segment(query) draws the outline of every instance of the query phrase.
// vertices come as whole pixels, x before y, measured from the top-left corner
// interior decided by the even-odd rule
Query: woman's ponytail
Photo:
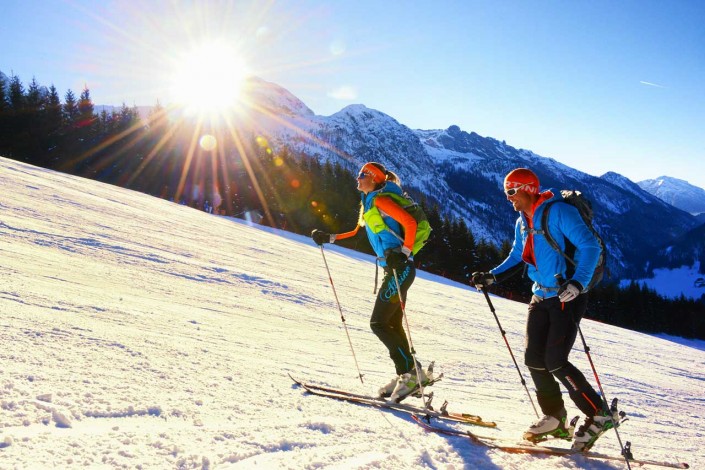
[[[394,183],[400,186],[401,186],[401,181],[398,175],[392,171],[390,170],[386,170],[386,180]]]

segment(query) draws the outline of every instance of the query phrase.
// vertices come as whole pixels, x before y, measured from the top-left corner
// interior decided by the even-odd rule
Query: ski
[[[373,399],[381,401],[385,401],[383,397],[375,397],[368,395],[360,394],[343,390],[307,383],[301,382],[289,374],[289,376],[296,384],[317,390],[333,393],[340,395],[366,399]],[[424,387],[430,386],[441,380],[443,373],[441,375],[429,381]],[[411,393],[402,398],[404,399],[413,396],[418,398],[422,397],[417,387],[416,393]],[[476,417],[473,415],[467,415],[471,417]]]
[[[476,415],[464,413],[451,412],[447,411],[447,401],[438,411],[431,408],[425,408],[404,403],[397,403],[386,401],[380,398],[359,394],[322,386],[314,385],[298,380],[290,375],[291,379],[309,393],[315,395],[338,400],[372,406],[382,409],[388,409],[402,411],[407,413],[428,416],[438,419],[485,427],[496,427],[496,423],[487,421]],[[433,399],[431,395],[429,402]]]
[[[551,455],[565,457],[581,456],[587,458],[606,460],[624,461],[626,457],[610,455],[591,451],[584,452],[576,451],[569,448],[552,447],[537,444],[506,442],[498,438],[478,435],[466,430],[460,430],[436,426],[432,424],[426,419],[417,415],[412,415],[412,419],[427,431],[447,435],[468,438],[474,443],[493,449],[509,453]],[[689,464],[682,462],[675,463],[643,459],[637,459],[630,457],[628,461],[634,464],[686,469],[690,468]],[[630,444],[628,442],[625,450],[631,454]]]
[[[436,426],[430,423],[430,420],[428,416],[422,416],[413,412],[412,419],[427,431],[452,436],[456,436],[468,438],[472,441],[481,445],[487,446],[491,446],[487,441],[497,440],[497,438],[488,436],[479,435],[467,430],[460,430],[452,428],[447,428]]]
[[[625,457],[600,453],[592,451],[582,452],[564,448],[535,445],[509,445],[493,443],[493,447],[502,451],[512,453],[527,453],[551,455],[562,456],[566,457],[577,456],[604,460],[625,461]],[[682,462],[675,462],[677,463],[642,459],[629,458],[628,460],[631,464],[656,466],[687,469],[690,468],[689,464]]]

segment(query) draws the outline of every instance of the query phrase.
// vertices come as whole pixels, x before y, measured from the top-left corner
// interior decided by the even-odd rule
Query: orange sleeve
[[[357,225],[354,230],[347,232],[335,235],[335,239],[337,240],[344,239],[352,237],[356,235],[361,225]]]
[[[417,224],[416,220],[405,210],[390,198],[389,197],[380,195],[374,199],[375,206],[381,211],[401,224],[405,234],[403,246],[411,252],[413,248],[416,236]]]

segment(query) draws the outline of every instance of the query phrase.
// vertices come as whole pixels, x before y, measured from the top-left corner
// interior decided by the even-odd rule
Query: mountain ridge
[[[442,213],[463,218],[477,239],[485,240],[498,245],[510,238],[516,215],[510,208],[500,186],[506,173],[517,167],[529,167],[537,173],[544,189],[580,189],[595,205],[595,224],[607,243],[610,254],[610,271],[615,275],[643,275],[650,256],[663,246],[697,226],[698,222],[694,216],[655,197],[624,176],[611,172],[598,178],[572,168],[553,158],[542,157],[529,150],[515,148],[503,141],[465,131],[455,124],[441,130],[413,130],[381,111],[358,104],[349,105],[329,116],[314,115],[300,99],[295,107],[291,105],[293,95],[281,86],[256,78],[248,86],[252,96],[266,97],[267,110],[285,110],[275,119],[258,117],[256,112],[251,113],[257,131],[265,134],[274,149],[283,148],[341,165],[354,173],[367,161],[380,161],[401,177],[405,189],[422,194],[433,204],[438,204]],[[254,109],[265,105],[249,102]],[[642,229],[648,222],[649,230]],[[496,208],[506,206],[506,211]]]
[[[705,189],[700,188],[691,184],[684,180],[667,176],[661,176],[657,178],[645,180],[636,183],[640,187],[651,194],[680,209],[695,215],[705,215]]]

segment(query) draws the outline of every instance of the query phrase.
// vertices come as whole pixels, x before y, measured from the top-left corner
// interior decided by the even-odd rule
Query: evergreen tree
[[[78,113],[81,120],[89,120],[93,119],[94,115],[94,106],[90,96],[90,91],[86,85],[80,95],[78,103]]]
[[[61,129],[63,123],[62,106],[56,87],[52,84],[49,88],[49,92],[45,104],[45,115],[48,122],[47,131],[50,135],[56,133]]]
[[[452,258],[451,233],[452,222],[448,215],[443,217],[442,222],[438,229],[439,229],[437,242],[434,247],[438,264],[436,269],[438,273],[445,277],[453,278],[455,274],[453,267]]]
[[[10,119],[8,127],[7,125],[9,139],[8,146],[8,156],[21,160],[27,161],[29,152],[28,147],[31,139],[29,134],[30,120],[29,114],[27,111],[27,99],[24,87],[20,79],[17,75],[13,75],[10,79],[8,98],[10,107]]]
[[[444,249],[444,238],[442,228],[443,220],[440,214],[439,206],[433,205],[429,210],[425,210],[429,224],[432,228],[431,234],[424,248],[415,259],[422,268],[434,273],[439,273],[443,270],[440,250]]]
[[[28,88],[26,96],[26,108],[30,111],[34,113],[38,112],[43,103],[43,102],[40,90],[40,86],[35,77],[33,77]]]
[[[106,109],[102,109],[98,116],[97,121],[97,126],[96,131],[101,137],[105,137],[110,131],[111,123],[111,114],[108,113]]]
[[[76,132],[78,116],[78,108],[75,94],[69,89],[64,96],[64,103],[62,107],[63,122],[62,133],[62,149],[66,157],[59,162],[55,168],[73,174],[77,174],[77,169],[80,164],[76,159],[81,153],[81,146]]]
[[[96,119],[94,112],[94,105],[91,99],[89,89],[85,85],[77,103],[77,125],[79,132],[79,138],[85,141],[89,141],[94,135]]]
[[[131,128],[136,121],[138,117],[136,113],[123,102],[117,116],[117,127],[116,131],[119,132],[125,131]]]
[[[75,125],[79,115],[78,105],[76,100],[75,95],[72,90],[68,90],[64,97],[63,113],[65,126],[69,128]]]
[[[46,98],[42,112],[42,122],[41,127],[43,159],[42,160],[42,166],[49,168],[57,168],[62,157],[61,140],[61,133],[63,124],[62,105],[56,87],[52,84],[49,88],[49,92]]]
[[[10,106],[16,115],[17,115],[23,111],[25,107],[25,93],[24,86],[20,79],[17,75],[13,75],[10,79],[9,92],[8,97]]]
[[[7,90],[8,84],[5,79],[4,75],[0,74],[0,115],[5,113],[9,107]]]
[[[8,84],[4,76],[0,74],[0,155],[8,154],[10,141],[10,129],[12,118],[10,111],[9,99],[7,91]]]
[[[44,107],[44,99],[41,94],[40,86],[35,77],[33,77],[26,94],[25,107],[28,140],[23,150],[27,162],[42,166],[44,159],[44,150],[41,145],[43,139],[42,118],[41,114]]]
[[[450,227],[450,231],[448,240],[451,247],[451,257],[449,260],[449,268],[453,274],[454,278],[463,282],[468,281],[472,272],[472,268],[475,264],[474,260],[476,252],[474,237],[466,224],[464,219],[458,218],[453,221]]]

